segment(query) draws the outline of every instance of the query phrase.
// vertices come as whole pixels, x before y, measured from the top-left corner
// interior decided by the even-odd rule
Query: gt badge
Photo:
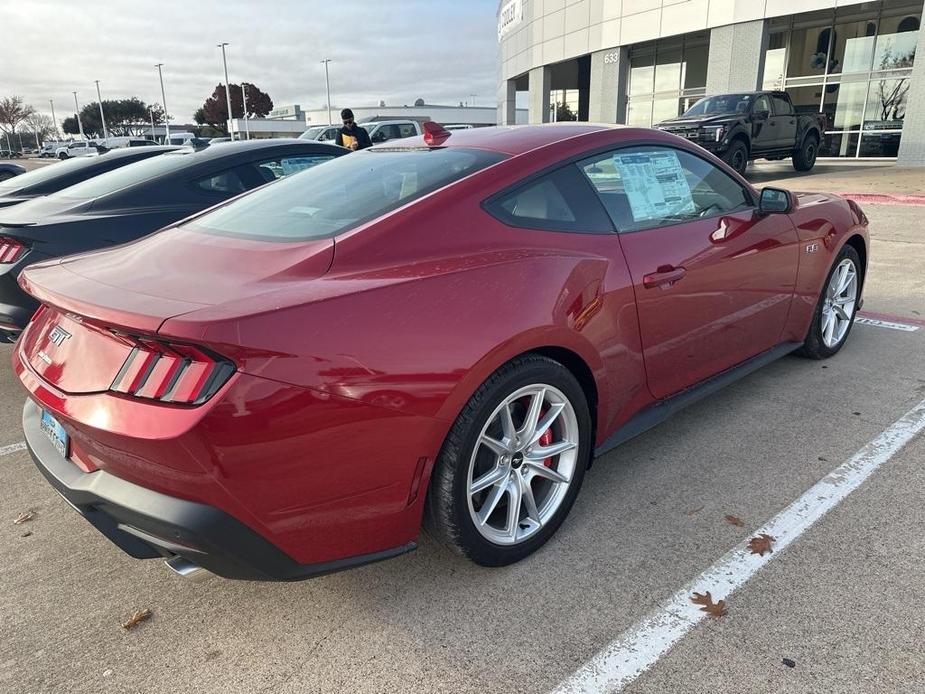
[[[817,243],[811,243],[813,244],[808,244],[806,247],[806,253],[809,254],[817,252],[819,248],[819,244]]]
[[[71,334],[59,326],[56,325],[49,334],[49,339],[55,346],[61,346],[65,340],[71,337]]]

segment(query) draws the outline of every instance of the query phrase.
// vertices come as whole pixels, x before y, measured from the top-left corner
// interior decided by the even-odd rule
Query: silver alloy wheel
[[[579,429],[577,416],[572,404],[560,390],[547,384],[533,384],[519,389],[507,397],[493,412],[482,429],[470,459],[467,480],[467,501],[472,520],[480,535],[499,545],[516,545],[531,537],[550,521],[560,507],[574,479],[579,450]]]
[[[858,274],[853,260],[846,258],[840,263],[832,274],[826,292],[822,312],[821,328],[823,342],[829,348],[835,348],[845,337],[853,320],[858,294]]]

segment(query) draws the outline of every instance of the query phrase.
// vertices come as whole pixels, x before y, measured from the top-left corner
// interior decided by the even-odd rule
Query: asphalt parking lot
[[[0,346],[0,463],[5,473],[0,492],[1,692],[384,692],[408,691],[537,692],[553,690],[603,648],[655,611],[670,597],[925,398],[925,243],[920,226],[924,208],[899,205],[864,205],[871,222],[872,246],[864,309],[872,315],[907,325],[910,331],[858,324],[840,355],[824,363],[788,357],[697,404],[650,432],[597,460],[567,522],[545,548],[518,565],[492,570],[468,564],[424,536],[417,551],[394,560],[302,583],[266,584],[211,580],[197,585],[177,578],[158,561],[140,562],[127,557],[83,521],[47,485],[19,444],[22,393],[9,365],[11,346]],[[925,553],[925,437],[919,436],[879,468],[872,477],[728,598],[728,615],[699,622],[676,646],[625,688],[632,692],[925,692],[925,585],[921,577]],[[129,632],[119,624],[144,607],[154,616]],[[12,520],[31,509],[34,519],[16,526]],[[742,528],[724,521],[727,513],[743,519]]]

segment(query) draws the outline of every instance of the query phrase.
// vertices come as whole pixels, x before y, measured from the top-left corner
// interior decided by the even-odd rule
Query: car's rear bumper
[[[166,558],[180,556],[213,573],[227,578],[255,580],[298,580],[334,572],[399,555],[415,548],[414,542],[389,550],[317,564],[301,564],[258,533],[223,511],[211,506],[166,495],[127,481],[101,470],[87,473],[63,457],[40,428],[41,410],[32,400],[27,400],[23,412],[23,428],[28,449],[38,468],[62,497],[99,531],[129,555],[138,558]]]

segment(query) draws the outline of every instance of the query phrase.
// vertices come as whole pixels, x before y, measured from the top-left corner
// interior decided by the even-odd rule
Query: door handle
[[[660,286],[667,287],[672,285],[683,278],[686,273],[686,269],[682,267],[676,267],[668,265],[666,266],[660,266],[655,272],[644,275],[643,280],[643,286],[646,288],[652,288]]]

